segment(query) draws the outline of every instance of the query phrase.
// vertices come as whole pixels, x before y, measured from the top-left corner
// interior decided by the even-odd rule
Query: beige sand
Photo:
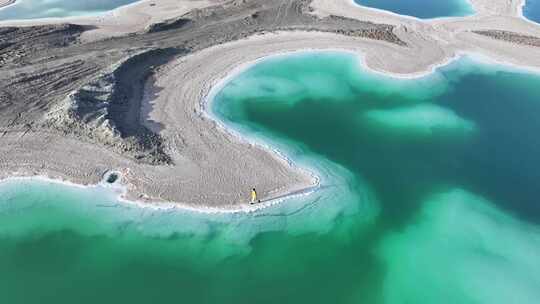
[[[292,51],[314,49],[336,49],[352,51],[364,56],[366,65],[371,69],[401,77],[411,77],[428,73],[435,67],[444,64],[462,53],[475,53],[496,61],[540,69],[540,53],[537,48],[510,43],[475,34],[470,30],[499,29],[540,37],[540,27],[520,17],[519,9],[521,2],[501,0],[494,1],[474,0],[477,15],[463,18],[446,18],[424,21],[355,6],[348,0],[313,0],[314,13],[320,15],[330,14],[397,25],[395,33],[409,45],[404,47],[384,42],[327,33],[307,32],[284,32],[260,34],[250,38],[208,48],[181,58],[161,68],[147,85],[143,109],[149,118],[145,124],[162,134],[167,144],[167,152],[172,156],[175,166],[149,166],[137,164],[103,148],[53,134],[39,133],[20,134],[10,133],[2,139],[4,144],[0,146],[0,171],[6,176],[16,170],[22,175],[41,174],[82,183],[94,183],[106,171],[112,169],[122,171],[130,188],[129,198],[141,198],[142,193],[151,198],[172,201],[198,207],[217,206],[228,209],[242,209],[249,196],[249,189],[255,185],[265,199],[312,187],[315,181],[311,176],[289,166],[286,162],[258,146],[252,145],[228,133],[207,117],[202,106],[212,88],[228,75],[265,56]],[[164,125],[163,131],[156,128],[158,124]]]

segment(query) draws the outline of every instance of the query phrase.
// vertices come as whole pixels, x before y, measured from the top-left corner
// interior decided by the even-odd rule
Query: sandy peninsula
[[[421,20],[357,6],[349,0],[291,0],[277,3],[255,0],[216,3],[205,1],[171,1],[186,4],[181,13],[142,10],[148,23],[173,18],[162,30],[102,40],[95,37],[53,49],[57,55],[51,61],[49,51],[22,54],[20,59],[5,57],[5,67],[0,66],[0,81],[6,93],[0,99],[16,101],[17,93],[27,96],[23,105],[14,103],[0,110],[4,115],[0,151],[0,176],[5,177],[15,175],[44,175],[84,184],[97,183],[109,169],[121,172],[131,200],[168,201],[201,208],[209,206],[235,210],[244,208],[250,188],[257,186],[265,200],[314,188],[317,181],[307,168],[297,168],[275,153],[227,131],[207,113],[207,107],[212,89],[228,76],[266,56],[302,50],[344,50],[358,53],[370,69],[396,77],[415,77],[426,74],[462,54],[475,54],[497,62],[540,70],[540,52],[535,43],[540,40],[540,26],[523,19],[520,13],[521,1],[472,0],[476,14],[468,17]],[[90,32],[117,35],[107,28],[116,17],[104,17],[103,22]],[[89,32],[69,27],[69,35],[84,37]],[[125,16],[136,15],[137,5],[123,8]],[[37,86],[51,93],[39,97],[33,90]],[[121,106],[114,102],[120,98],[129,102]],[[158,7],[170,2],[154,0]]]

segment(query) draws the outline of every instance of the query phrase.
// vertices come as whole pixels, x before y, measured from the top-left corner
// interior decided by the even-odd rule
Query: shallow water
[[[0,9],[0,21],[5,20],[32,19],[43,18],[66,17],[90,15],[105,12],[119,7],[125,5],[139,1],[139,0],[80,0],[17,0],[16,3],[7,7]]]
[[[523,8],[523,14],[526,18],[535,22],[540,23],[540,1],[538,0],[526,0],[525,5]]]
[[[234,78],[217,93],[213,110],[227,125],[257,141],[271,142],[295,161],[315,168],[321,176],[321,190],[311,196],[298,198],[256,213],[208,215],[183,211],[149,209],[118,202],[112,190],[104,186],[82,189],[41,181],[16,181],[0,183],[0,282],[0,294],[9,303],[183,302],[197,303],[535,303],[540,296],[540,263],[539,198],[540,156],[540,91],[537,87],[538,76],[461,59],[430,76],[412,80],[395,80],[364,70],[353,55],[327,52],[271,57]]]
[[[450,17],[465,16],[474,14],[474,11],[470,3],[466,0],[446,0],[442,1],[432,0],[354,0],[357,4],[368,7],[390,11],[397,14],[411,16],[423,19],[427,19],[443,17]]]

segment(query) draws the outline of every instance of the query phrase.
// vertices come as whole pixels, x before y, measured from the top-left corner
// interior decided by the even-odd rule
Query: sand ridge
[[[16,0],[0,0],[0,8],[2,8],[15,3]]]

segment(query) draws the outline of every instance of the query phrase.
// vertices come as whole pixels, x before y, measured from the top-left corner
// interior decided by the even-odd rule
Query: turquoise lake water
[[[535,22],[540,23],[540,1],[538,0],[527,0],[524,7],[523,8],[523,15],[530,20],[534,21]]]
[[[427,19],[443,17],[451,17],[466,16],[474,14],[474,11],[469,1],[465,0],[446,0],[442,1],[436,0],[354,0],[357,4],[373,8],[385,10],[398,14],[416,17],[422,19]]]
[[[83,1],[61,0],[17,0],[16,3],[7,7],[0,9],[0,21],[5,20],[30,19],[42,18],[65,17],[90,15],[105,12],[140,0],[87,0]]]
[[[315,169],[321,176],[321,189],[310,196],[297,198],[257,213],[211,215],[175,210],[155,210],[118,202],[112,188],[102,186],[84,189],[43,181],[31,180],[0,182],[0,283],[0,293],[5,303],[140,303],[157,302],[224,303],[536,303],[540,296],[540,203],[540,161],[540,101],[539,76],[463,58],[426,77],[412,80],[394,79],[367,71],[354,56],[346,53],[314,52],[268,58],[233,78],[216,95],[211,110],[229,127],[280,149],[298,163]]]

